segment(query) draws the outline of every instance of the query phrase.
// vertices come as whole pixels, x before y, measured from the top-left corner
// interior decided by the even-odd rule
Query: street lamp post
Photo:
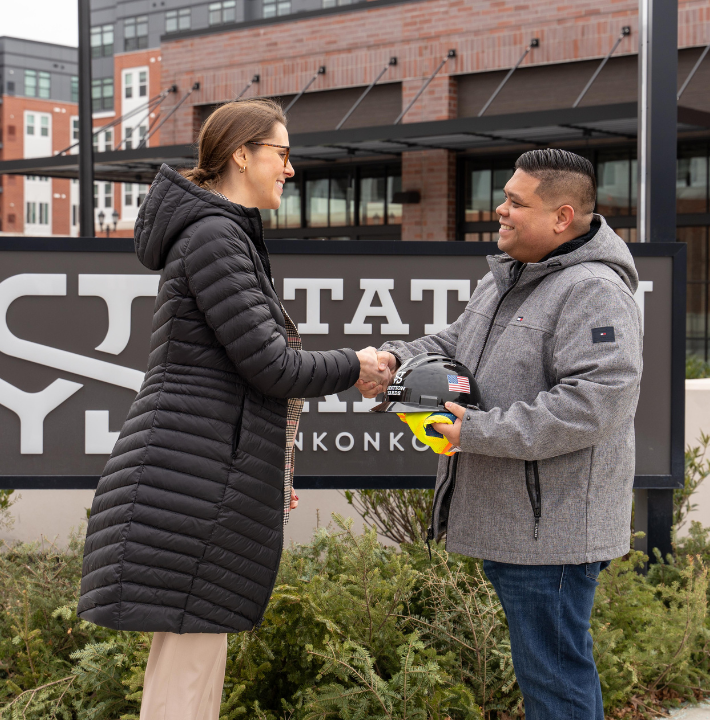
[[[105,214],[102,209],[98,214],[97,218],[99,222],[100,231],[104,231],[104,221],[107,219]],[[117,223],[119,219],[119,213],[114,209],[111,216],[113,223],[113,229],[115,233],[117,227]],[[106,237],[109,238],[110,236],[110,226],[109,222],[106,222]]]

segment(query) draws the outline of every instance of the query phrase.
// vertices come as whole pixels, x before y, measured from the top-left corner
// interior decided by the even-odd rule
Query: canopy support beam
[[[494,92],[478,114],[480,118],[486,111],[514,73],[533,48],[539,47],[539,38],[533,38],[530,43],[513,68],[511,68],[503,80]]]
[[[444,66],[448,60],[456,57],[456,49],[452,49],[448,51],[447,55],[440,63],[436,69],[432,74],[425,82],[409,104],[396,119],[393,124],[397,125],[416,102],[423,93],[434,78]]]
[[[395,66],[397,63],[397,57],[391,57],[387,65],[382,70],[375,79],[366,89],[355,103],[346,114],[336,127],[338,131],[362,102],[365,98],[391,66]]]
[[[234,102],[238,100],[249,90],[252,85],[260,82],[260,74],[255,74],[252,78],[246,85],[243,89],[234,99]]]
[[[326,66],[320,66],[315,74],[309,81],[305,86],[295,97],[284,110],[284,114],[287,114],[289,111],[317,79],[319,75],[325,74],[326,70]]]
[[[630,26],[623,26],[620,34],[615,43],[607,55],[602,61],[580,94],[575,101],[572,107],[576,108],[584,97],[598,76],[621,42],[623,38],[631,34],[631,30]]]
[[[696,73],[701,64],[710,50],[710,45],[707,45],[704,50],[678,92],[677,96],[677,100],[679,100],[681,96]]]

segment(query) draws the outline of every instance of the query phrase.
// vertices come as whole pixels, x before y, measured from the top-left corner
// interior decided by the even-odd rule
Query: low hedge
[[[407,720],[511,719],[524,717],[521,696],[515,678],[504,614],[479,562],[447,553],[435,545],[432,562],[422,544],[383,547],[374,531],[354,534],[351,521],[334,516],[334,526],[317,531],[310,543],[285,550],[278,580],[262,626],[258,632],[230,635],[221,719],[256,718],[263,720],[368,719]],[[75,536],[66,550],[40,545],[17,545],[0,554],[0,716],[9,719],[112,720],[138,718],[144,671],[151,639],[148,633],[110,631],[78,620],[75,611],[81,570],[82,542]],[[638,573],[648,558],[632,550],[601,575],[591,626],[608,718],[648,718],[653,710],[710,692],[710,626],[706,617],[708,584],[706,565],[710,559],[710,531],[694,523],[689,537],[677,543],[676,558],[654,564],[646,575]]]

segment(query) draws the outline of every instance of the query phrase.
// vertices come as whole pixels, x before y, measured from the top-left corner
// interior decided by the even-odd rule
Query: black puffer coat
[[[258,210],[234,205],[198,187],[164,164],[139,214],[135,232],[137,256],[147,268],[162,271],[153,322],[148,369],[99,484],[88,525],[78,616],[111,629],[188,633],[250,630],[262,617],[273,588],[281,554],[287,397],[315,397],[344,391],[359,378],[359,362],[354,351],[308,352],[289,349],[281,306],[271,282],[271,271]]]

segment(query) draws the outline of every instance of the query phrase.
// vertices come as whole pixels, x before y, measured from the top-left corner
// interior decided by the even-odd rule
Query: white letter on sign
[[[392,431],[390,434],[390,451],[394,451],[395,445],[400,451],[404,451],[404,449],[398,442],[404,433],[402,432],[396,435]]]
[[[424,330],[425,334],[435,334],[448,327],[447,309],[448,291],[458,292],[458,301],[468,301],[470,297],[470,280],[424,279],[412,279],[411,284],[411,301],[423,301],[423,291],[433,291],[433,322],[425,325]]]
[[[381,333],[393,335],[400,334],[409,334],[409,325],[402,322],[389,291],[394,288],[394,279],[361,279],[360,288],[365,291],[351,323],[346,323],[344,327],[344,333],[353,335],[372,334],[372,324],[365,323],[366,317],[385,317],[388,322],[381,324]],[[376,293],[381,303],[381,307],[372,307],[372,302]]]
[[[325,400],[318,403],[318,413],[343,413],[347,412],[347,402],[339,400],[337,394],[325,396]]]
[[[638,288],[634,296],[634,298],[639,308],[641,316],[642,330],[644,329],[645,311],[645,292],[653,292],[653,281],[640,281],[638,284]]]
[[[120,354],[128,345],[131,331],[131,309],[133,300],[138,297],[153,297],[157,295],[160,275],[104,274],[98,275],[78,274],[78,295],[83,296],[99,296],[105,301],[108,309],[108,331],[103,341],[96,350],[116,355]]]
[[[0,379],[0,403],[18,415],[20,419],[20,454],[43,454],[43,424],[46,416],[81,388],[81,384],[59,379],[55,381],[42,391],[35,393],[27,393]]]
[[[306,323],[298,323],[298,331],[303,334],[329,334],[329,323],[320,323],[320,316],[321,309],[320,300],[321,290],[330,290],[332,300],[343,300],[343,279],[339,278],[284,278],[284,300],[295,300],[296,290],[306,290]]]
[[[119,432],[109,432],[109,412],[104,410],[96,411],[91,411],[87,410],[85,413],[85,454],[89,454],[110,455],[120,434]]]
[[[317,451],[319,447],[324,451],[328,450],[326,446],[322,442],[323,438],[327,435],[327,432],[323,432],[320,436],[317,432],[313,432],[313,451]]]

